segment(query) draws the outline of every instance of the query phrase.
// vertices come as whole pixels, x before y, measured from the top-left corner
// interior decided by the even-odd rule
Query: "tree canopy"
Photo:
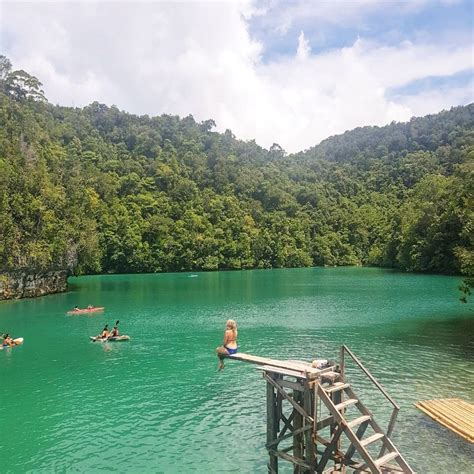
[[[289,155],[276,143],[267,151],[252,141],[237,140],[229,129],[224,133],[213,132],[214,121],[196,122],[192,116],[136,116],[96,102],[84,108],[57,107],[46,102],[38,79],[23,71],[13,71],[8,59],[0,56],[0,270],[31,268],[37,269],[68,268],[77,274],[100,272],[146,272],[287,267],[318,265],[375,265],[413,271],[473,275],[474,104],[384,127],[363,127],[329,139],[303,153]]]

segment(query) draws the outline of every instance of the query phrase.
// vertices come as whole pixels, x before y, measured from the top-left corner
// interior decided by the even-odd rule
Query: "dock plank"
[[[276,367],[293,371],[299,372],[304,374],[317,375],[321,373],[321,370],[313,368],[309,362],[301,361],[290,361],[280,360],[257,356],[249,354],[243,353],[238,353],[226,356],[226,357],[230,359],[261,365]]]
[[[434,400],[421,401],[415,404],[415,406],[434,420],[462,437],[468,441],[474,444],[474,405],[460,399],[440,399]]]

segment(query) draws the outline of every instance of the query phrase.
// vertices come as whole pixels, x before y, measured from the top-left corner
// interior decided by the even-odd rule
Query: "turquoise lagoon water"
[[[378,269],[358,268],[317,268],[232,272],[93,276],[70,279],[70,292],[33,299],[0,303],[0,329],[25,338],[25,345],[0,352],[0,471],[5,472],[251,472],[266,472],[265,432],[265,384],[253,366],[230,361],[222,373],[216,372],[215,347],[221,342],[226,318],[238,320],[240,350],[258,355],[291,359],[336,358],[342,342],[350,347],[402,407],[393,440],[416,470],[424,473],[473,472],[474,447],[432,421],[412,406],[418,400],[455,396],[474,402],[474,306],[459,303],[458,278],[438,276],[408,275]],[[354,369],[348,372],[365,402],[383,424],[389,419],[390,407]],[[87,337],[99,333],[106,321],[110,326],[119,318],[121,331],[132,336],[129,343],[92,344]],[[107,307],[103,314],[69,316],[64,313],[77,304],[82,308],[90,304]],[[290,472],[287,465],[281,461],[282,472]]]

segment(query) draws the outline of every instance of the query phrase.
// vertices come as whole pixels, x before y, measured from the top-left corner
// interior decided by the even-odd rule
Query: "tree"
[[[37,101],[46,101],[43,90],[41,89],[42,83],[35,77],[22,70],[17,70],[8,74],[5,81],[5,89],[6,93],[12,96],[16,100],[20,101],[29,99]]]
[[[9,59],[3,55],[0,55],[0,80],[4,81],[7,78],[11,71],[12,67],[12,65]]]
[[[10,60],[6,57],[2,55],[0,55],[0,92],[6,93],[6,81],[11,71],[12,67]]]

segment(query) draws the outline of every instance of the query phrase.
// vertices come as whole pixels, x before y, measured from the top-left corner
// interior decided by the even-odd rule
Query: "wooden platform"
[[[474,443],[474,405],[460,399],[441,399],[437,400],[428,400],[415,403],[415,406],[437,422],[461,436],[469,442]]]
[[[325,369],[317,369],[313,367],[310,362],[295,360],[280,360],[257,356],[238,352],[238,353],[226,356],[226,358],[255,364],[271,371],[306,379],[313,379],[334,369],[334,367],[330,367]]]

